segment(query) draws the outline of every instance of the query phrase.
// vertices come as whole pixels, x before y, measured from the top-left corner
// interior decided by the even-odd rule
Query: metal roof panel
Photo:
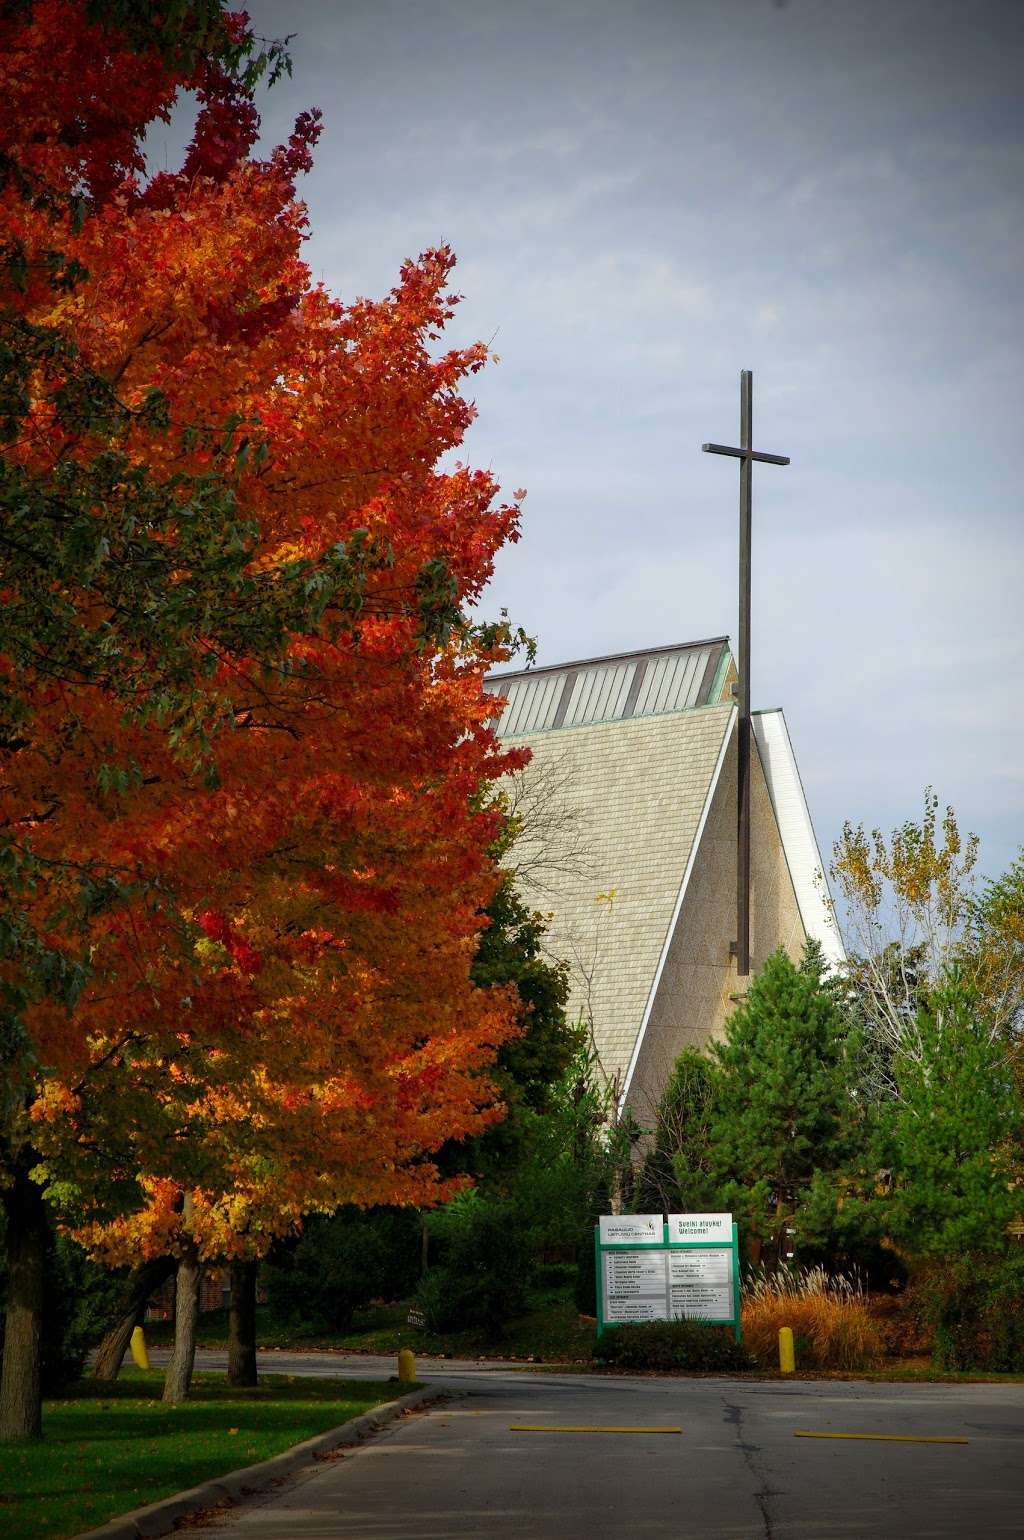
[[[727,639],[719,639],[605,657],[533,670],[488,675],[483,685],[487,692],[505,696],[507,703],[496,728],[502,737],[520,736],[555,729],[691,709],[699,704],[712,704],[710,683],[728,652]]]

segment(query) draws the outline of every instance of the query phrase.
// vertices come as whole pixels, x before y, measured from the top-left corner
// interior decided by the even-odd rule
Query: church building
[[[572,964],[571,1011],[589,1022],[604,1078],[642,1124],[647,1124],[680,1050],[715,1038],[750,979],[738,977],[735,957],[737,865],[737,745],[736,666],[726,637],[487,677],[486,688],[506,700],[496,727],[504,741],[530,746],[532,759],[511,796],[525,829],[514,851],[524,899],[549,917],[548,949]],[[750,976],[778,946],[798,960],[807,937],[817,938],[830,965],[844,956],[822,864],[783,712],[774,708],[753,713],[750,794]]]

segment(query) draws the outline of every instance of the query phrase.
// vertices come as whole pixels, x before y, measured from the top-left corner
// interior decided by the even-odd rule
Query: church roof
[[[520,886],[529,905],[550,916],[547,940],[552,955],[570,961],[571,1014],[589,1021],[604,1073],[624,1089],[653,1002],[675,921],[679,896],[689,885],[730,737],[735,707],[725,704],[618,721],[595,722],[564,731],[537,732],[524,739],[533,757],[523,776],[525,791],[520,810],[524,828],[512,856],[521,865]],[[580,859],[557,859],[562,825],[579,831]],[[555,844],[555,870],[543,871],[544,845]],[[728,932],[720,946],[723,979],[729,971]],[[540,807],[536,814],[530,800],[533,786],[539,788]],[[544,886],[536,885],[539,866]]]
[[[502,737],[524,736],[560,728],[657,715],[720,702],[731,657],[726,637],[673,646],[599,657],[549,667],[488,674],[483,687],[489,692],[507,697],[507,704],[496,726]]]
[[[514,794],[523,828],[514,855],[524,896],[548,917],[549,950],[571,964],[572,1011],[589,1024],[604,1075],[640,1110],[656,1099],[680,1050],[718,1035],[740,988],[729,946],[735,935],[737,713],[730,686],[737,675],[727,638],[716,639],[488,676],[485,689],[505,698],[497,732],[530,747],[532,757]],[[841,963],[842,953],[811,822],[784,716],[776,709],[753,715],[751,925],[754,970],[780,945],[797,957],[807,934],[820,939],[830,964]]]

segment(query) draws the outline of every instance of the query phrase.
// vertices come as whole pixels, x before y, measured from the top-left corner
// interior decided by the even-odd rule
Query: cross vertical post
[[[752,371],[742,370],[740,378],[740,445],[736,447],[707,442],[702,447],[704,451],[738,458],[740,462],[739,595],[738,635],[737,743],[738,755],[737,782],[737,917],[735,949],[738,977],[748,976],[750,971],[750,791],[751,765],[751,612],[752,468],[754,460],[781,465],[789,464],[789,457],[754,451],[752,428]]]
[[[749,452],[752,448],[752,371],[742,370],[740,378],[740,446],[747,452],[740,461],[740,482],[738,668],[739,672],[737,790],[737,973],[741,976],[749,975],[750,796],[750,750],[751,714],[750,669],[752,497],[752,463]]]

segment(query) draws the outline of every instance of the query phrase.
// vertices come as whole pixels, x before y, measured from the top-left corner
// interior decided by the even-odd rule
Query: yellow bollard
[[[143,1328],[137,1325],[133,1330],[130,1342],[130,1347],[133,1361],[136,1366],[148,1370],[150,1366]]]
[[[399,1351],[398,1358],[398,1376],[400,1384],[408,1385],[414,1383],[416,1379],[415,1357],[412,1351],[406,1347]]]
[[[781,1373],[792,1373],[795,1369],[795,1354],[793,1333],[791,1328],[783,1327],[779,1329],[779,1359]]]

